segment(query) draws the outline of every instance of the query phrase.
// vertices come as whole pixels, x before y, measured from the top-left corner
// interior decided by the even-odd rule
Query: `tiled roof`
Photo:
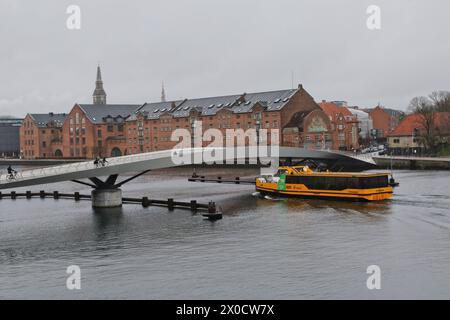
[[[191,99],[187,100],[179,106],[173,114],[176,117],[183,117],[188,116],[189,112],[194,109],[198,110],[204,116],[208,116],[215,115],[219,110],[223,109],[227,109],[232,110],[233,106],[236,102],[242,95],[231,95],[229,96],[211,97]]]
[[[44,114],[30,114],[30,115],[33,119],[38,127],[43,128],[50,126],[57,127],[62,127],[63,124],[67,116],[67,114],[63,113],[61,114],[48,113]]]
[[[245,101],[239,105],[237,105],[233,108],[233,112],[237,113],[244,112],[249,112],[255,103],[262,102],[267,106],[267,111],[275,111],[280,110],[288,103],[290,99],[297,91],[296,89],[284,90],[265,92],[244,94]]]
[[[216,114],[221,110],[229,110],[234,113],[246,113],[251,111],[254,106],[258,103],[264,106],[267,111],[276,111],[280,110],[288,103],[290,99],[298,90],[283,90],[264,92],[239,94],[224,96],[189,99],[174,101],[151,103],[146,103],[133,114],[128,120],[130,121],[135,120],[137,112],[142,112],[150,119],[158,119],[164,113],[169,113],[175,117],[187,117],[192,110],[197,110],[203,116],[211,116]]]
[[[110,104],[104,105],[82,104],[78,104],[84,112],[90,121],[95,124],[104,123],[104,118],[110,116],[114,118],[119,116],[123,118],[127,118],[137,109],[142,105],[132,105],[128,104],[126,105]]]
[[[334,123],[337,119],[337,115],[342,114],[344,117],[349,116],[353,116],[352,112],[348,109],[345,107],[341,107],[332,102],[323,102],[319,103],[320,108],[327,114]]]
[[[363,110],[369,113],[370,113],[376,109],[380,109],[382,110],[388,114],[393,117],[399,117],[405,114],[404,113],[403,111],[402,111],[389,108],[381,107],[382,106],[378,106],[374,108],[367,108]]]
[[[397,126],[393,132],[388,135],[391,136],[409,136],[413,134],[414,128],[420,131],[424,130],[423,122],[422,117],[418,114],[410,114]],[[449,126],[450,118],[450,112],[437,112],[435,116],[435,123],[438,128],[442,130],[446,131],[450,130]]]

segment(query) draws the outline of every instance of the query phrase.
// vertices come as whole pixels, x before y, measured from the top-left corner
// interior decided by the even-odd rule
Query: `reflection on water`
[[[405,171],[395,174],[401,184],[392,200],[384,202],[355,202],[290,199],[264,199],[256,196],[251,186],[193,184],[177,177],[145,176],[124,187],[124,196],[145,196],[164,199],[170,197],[180,200],[216,201],[224,212],[224,219],[214,223],[205,221],[201,215],[179,210],[171,212],[164,208],[129,205],[115,209],[92,209],[88,201],[25,199],[15,201],[8,199],[0,200],[0,298],[222,298],[226,299],[311,298],[450,298],[450,279],[447,274],[450,267],[450,172],[417,172]],[[77,293],[65,289],[66,267],[73,264],[79,265],[82,271],[82,290]],[[382,272],[382,291],[369,291],[366,287],[366,267],[373,264],[380,265]],[[88,189],[68,183],[41,187],[42,189],[89,193]]]
[[[94,223],[96,227],[100,232],[112,225],[119,225],[123,219],[123,207],[117,208],[93,208],[92,210]]]

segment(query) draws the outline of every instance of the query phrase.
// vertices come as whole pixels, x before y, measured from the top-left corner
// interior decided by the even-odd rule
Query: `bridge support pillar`
[[[92,196],[92,208],[113,208],[122,206],[122,190],[118,188],[116,189],[94,189],[91,194]]]

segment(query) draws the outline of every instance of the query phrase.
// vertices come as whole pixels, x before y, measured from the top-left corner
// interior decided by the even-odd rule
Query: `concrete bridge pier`
[[[119,175],[117,174],[110,175],[105,181],[103,181],[96,177],[88,178],[92,183],[85,182],[77,180],[72,180],[72,182],[92,187],[91,198],[93,208],[117,208],[122,206],[122,190],[119,188],[126,183],[131,181],[144,174],[151,170],[146,170],[133,176],[120,182],[121,183],[116,183],[117,179]]]
[[[118,188],[114,189],[96,189],[92,190],[91,194],[92,198],[92,208],[116,208],[122,206],[122,190]]]

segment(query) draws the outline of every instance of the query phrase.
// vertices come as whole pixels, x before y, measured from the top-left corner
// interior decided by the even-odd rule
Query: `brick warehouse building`
[[[226,129],[267,129],[269,133],[271,129],[277,129],[281,132],[297,113],[302,112],[307,114],[320,109],[304,88],[300,86],[295,90],[286,90],[225,96],[194,99],[178,101],[154,103],[145,104],[126,120],[127,143],[121,151],[123,153],[136,153],[167,149],[173,148],[178,142],[170,141],[172,131],[179,128],[183,128],[193,132],[193,126],[196,121],[202,121],[203,131],[212,128],[220,130],[225,141],[230,138],[226,134]],[[280,141],[282,145],[287,145],[288,141],[283,140],[283,134],[281,134]],[[210,142],[203,142],[204,147]]]
[[[86,158],[118,156],[173,148],[179,142],[171,141],[172,132],[176,129],[183,128],[192,132],[197,121],[202,121],[203,130],[214,128],[220,130],[224,137],[225,142],[232,137],[226,136],[226,129],[255,129],[280,130],[280,145],[306,147],[312,149],[333,148],[336,144],[334,131],[336,125],[301,85],[294,89],[254,93],[245,93],[226,96],[166,101],[164,92],[162,101],[154,103],[117,105],[107,103],[99,66],[98,66],[95,90],[93,94],[93,104],[75,104],[69,113],[59,120],[58,126],[44,132],[47,136],[51,131],[58,136],[47,138],[45,143],[29,142],[35,131],[27,126],[31,120],[24,123],[21,130],[21,141],[25,141],[23,157],[28,158],[52,158],[56,157],[73,158]],[[48,126],[57,125],[49,120],[41,122]],[[35,122],[32,126],[38,126]]]
[[[20,130],[20,153],[22,157],[26,159],[45,158],[59,158],[64,157],[63,150],[62,127],[67,115],[65,114],[59,114],[49,113],[47,114],[27,114],[22,123]]]
[[[122,155],[112,153],[116,144],[121,151],[126,142],[125,120],[141,106],[137,105],[118,105],[96,104],[76,104],[67,116],[62,127],[63,154],[65,158],[86,158],[90,159],[99,156]]]

